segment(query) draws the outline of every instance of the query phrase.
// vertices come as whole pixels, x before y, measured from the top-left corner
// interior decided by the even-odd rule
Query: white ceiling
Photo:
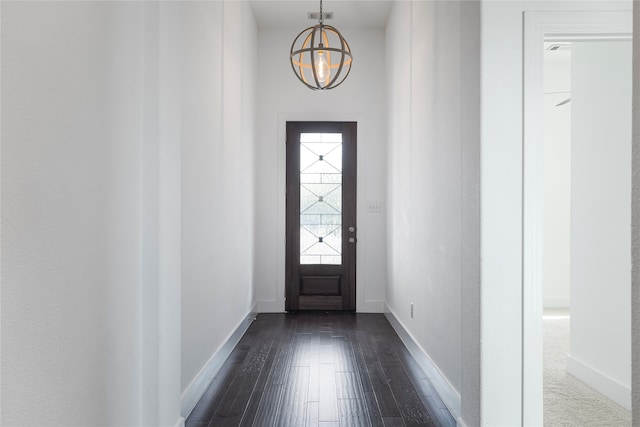
[[[393,0],[323,0],[323,12],[334,12],[334,20],[325,21],[328,25],[350,27],[385,28]],[[303,28],[314,25],[317,21],[307,19],[307,12],[319,12],[319,0],[251,0],[250,3],[259,27],[298,27]]]

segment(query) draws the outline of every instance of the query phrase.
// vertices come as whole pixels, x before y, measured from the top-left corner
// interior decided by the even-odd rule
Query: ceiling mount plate
[[[319,20],[320,16],[320,12],[309,12],[307,13],[308,19]],[[325,20],[329,20],[333,19],[334,12],[323,12],[323,19]]]

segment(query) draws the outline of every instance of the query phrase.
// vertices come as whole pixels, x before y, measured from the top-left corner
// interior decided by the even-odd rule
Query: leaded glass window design
[[[342,133],[300,133],[300,264],[308,264],[341,265],[342,261]]]

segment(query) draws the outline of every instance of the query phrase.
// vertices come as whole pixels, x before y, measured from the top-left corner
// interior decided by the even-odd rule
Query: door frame
[[[525,12],[524,23],[524,42],[523,167],[523,235],[522,324],[523,329],[522,354],[522,425],[543,425],[543,284],[542,280],[543,254],[543,117],[544,110],[543,69],[544,62],[542,45],[546,41],[629,40],[632,36],[632,13],[623,11],[576,11],[572,12]]]
[[[286,122],[291,121],[315,121],[356,122],[358,135],[363,136],[363,128],[367,122],[364,114],[356,113],[345,113],[279,112],[278,117],[278,134],[273,136],[278,140],[277,156],[278,160],[277,169],[277,182],[273,188],[278,188],[276,204],[276,212],[278,220],[277,227],[277,240],[274,244],[277,264],[275,273],[276,281],[272,286],[275,290],[276,300],[261,300],[261,310],[267,312],[285,312],[286,284],[286,157]],[[361,165],[361,156],[358,156],[357,178],[357,207],[356,216],[358,225],[363,223],[362,213],[363,199],[360,176],[362,170]],[[356,312],[360,311],[367,304],[365,290],[356,284]],[[363,262],[356,262],[356,277],[365,277],[362,272]]]
[[[350,241],[356,237],[357,221],[357,122],[327,121],[288,121],[287,126],[291,123],[291,128],[300,134],[307,132],[316,133],[332,133],[340,131],[343,136],[341,151],[343,163],[341,173],[342,177],[341,194],[342,203],[341,238],[341,265],[300,265],[300,197],[300,140],[290,139],[290,135],[286,135],[287,141],[286,154],[294,156],[286,159],[286,193],[286,232],[285,290],[286,294],[285,309],[290,311],[305,310],[336,310],[336,308],[328,308],[326,300],[322,306],[301,308],[302,300],[308,296],[300,294],[300,282],[303,276],[327,276],[339,274],[341,276],[339,288],[342,302],[340,311],[356,311],[357,253],[355,242]],[[346,201],[353,195],[352,204]],[[353,232],[346,231],[353,227]]]

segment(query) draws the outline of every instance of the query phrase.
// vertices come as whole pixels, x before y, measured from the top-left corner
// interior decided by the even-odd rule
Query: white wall
[[[145,2],[144,24],[144,120],[142,156],[143,160],[142,266],[143,272],[141,317],[142,321],[141,366],[142,371],[141,410],[141,425],[156,426],[174,426],[180,415],[181,289],[181,232],[180,211],[181,192],[180,117],[180,16],[178,4],[171,2]]]
[[[530,11],[559,10],[569,11],[592,10],[631,10],[631,2],[513,1],[482,1],[482,93],[491,95],[482,97],[482,150],[481,154],[482,208],[482,317],[481,321],[482,399],[482,423],[488,425],[518,425],[522,419],[522,351],[522,175],[522,113],[523,13]]]
[[[480,157],[481,147],[481,76],[480,72],[481,60],[481,2],[462,2],[460,8],[461,77],[460,81],[461,99],[461,148],[462,208],[462,234],[461,309],[461,415],[463,423],[469,426],[480,424],[481,416],[481,255],[481,161]]]
[[[173,323],[180,308],[171,295],[176,288],[175,272],[180,266],[169,246],[179,239],[179,223],[174,219],[175,210],[158,213],[159,204],[176,201],[175,164],[167,155],[176,146],[168,136],[158,140],[158,112],[171,97],[159,82],[165,74],[158,72],[158,36],[160,28],[158,9],[138,3],[75,2],[2,2],[2,176],[2,425],[91,425],[97,422],[107,425],[174,425],[178,422],[179,370],[174,361],[178,356],[179,330],[158,326],[160,312],[166,322]],[[143,356],[155,369],[143,368]],[[166,173],[162,180],[148,170]]]
[[[385,290],[387,245],[386,236],[386,133],[385,54],[383,29],[369,29],[341,27],[338,15],[332,24],[339,29],[351,47],[354,57],[350,75],[341,86],[327,92],[313,92],[297,80],[289,62],[289,48],[296,35],[310,23],[301,15],[299,25],[289,28],[260,28],[258,40],[258,77],[255,202],[255,276],[257,309],[262,312],[279,312],[284,310],[285,242],[285,121],[358,121],[357,208],[357,276],[356,309],[360,312],[382,312]],[[370,203],[379,203],[382,210],[378,213],[368,212],[367,207]]]
[[[189,2],[182,6],[182,163],[182,386],[183,393],[252,309],[254,298],[253,290],[254,140],[256,24],[248,2]]]
[[[630,310],[631,256],[630,252],[631,158],[631,41],[572,43],[572,135],[571,252],[571,349],[567,367],[568,371],[630,410],[631,347]]]
[[[632,286],[632,415],[635,420],[640,419],[640,285],[640,209],[640,149],[640,93],[640,85],[633,84],[633,136],[632,171],[633,175],[632,202],[632,263],[633,267]],[[640,45],[637,41],[640,34],[640,8],[634,7],[634,15],[633,68],[633,82],[640,81]]]
[[[92,425],[98,421],[108,425],[180,425],[180,395],[253,307],[253,164],[256,27],[248,3],[197,3],[2,2],[2,105],[3,109],[2,172],[2,423],[9,425]]]
[[[545,51],[544,74],[544,109],[543,210],[543,291],[545,308],[569,307],[570,295],[570,217],[571,181],[571,103],[556,106],[571,96],[571,59],[570,52],[562,51]]]
[[[478,120],[479,115],[478,68],[478,46],[479,16],[473,3],[419,2],[395,2],[387,29],[389,116],[389,270],[387,290],[387,307],[424,351],[442,374],[458,401],[454,413],[460,411],[460,394],[462,389],[462,418],[472,426],[479,419],[479,359],[477,354],[479,299],[478,285],[479,271],[479,186],[477,177],[479,162]],[[410,316],[410,303],[414,303],[414,316]],[[462,334],[462,321],[468,330]],[[463,355],[463,347],[470,350]]]

